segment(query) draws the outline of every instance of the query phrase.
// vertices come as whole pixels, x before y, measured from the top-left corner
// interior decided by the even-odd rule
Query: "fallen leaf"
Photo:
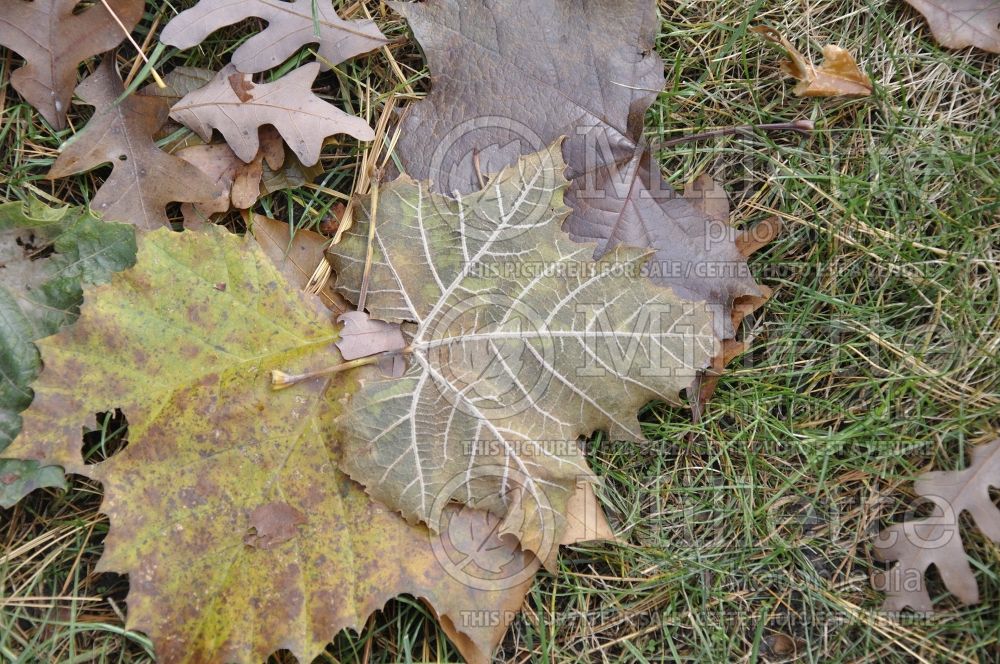
[[[401,350],[407,346],[399,325],[371,319],[366,313],[358,311],[349,311],[339,316],[337,320],[343,325],[340,333],[341,339],[337,343],[338,348],[345,360],[352,360],[385,352]]]
[[[146,95],[131,95],[120,102],[115,102],[125,91],[113,57],[106,57],[97,71],[78,86],[77,95],[86,103],[97,109],[90,121],[63,149],[48,173],[48,178],[57,178],[87,171],[106,163],[112,163],[112,171],[91,202],[91,208],[108,220],[128,222],[146,230],[169,224],[165,209],[169,202],[203,202],[212,200],[218,193],[210,180],[196,167],[159,149],[151,138],[167,118],[168,109],[164,99]]]
[[[786,52],[789,58],[780,62],[782,72],[799,80],[792,92],[798,96],[815,97],[846,96],[869,96],[873,90],[870,79],[862,72],[849,52],[835,45],[825,45],[822,50],[825,61],[818,67],[813,66],[783,35],[773,28],[766,26],[756,26],[750,30],[761,35],[765,40],[780,45]]]
[[[112,273],[133,265],[135,257],[134,229],[126,225],[101,222],[84,210],[73,208],[50,208],[33,199],[26,203],[15,202],[0,205],[0,274],[4,278],[0,287],[0,453],[16,438],[21,426],[20,412],[31,404],[32,394],[29,385],[42,368],[34,342],[75,321],[82,298],[82,285],[104,283]],[[35,488],[42,486],[65,486],[61,468],[40,467],[34,462],[0,460],[0,474],[13,478],[0,487],[0,507],[9,507]]]
[[[0,508],[8,508],[12,507],[25,496],[39,488],[55,488],[66,490],[67,485],[62,468],[55,466],[49,466],[43,465],[36,461],[25,461],[13,459],[0,459]]]
[[[628,3],[606,0],[583,4],[552,0],[533,3],[529,9],[514,0],[489,0],[469,4],[451,0],[430,0],[420,3],[392,3],[393,7],[406,17],[426,57],[432,76],[431,94],[406,110],[395,152],[407,174],[419,180],[430,179],[435,191],[449,195],[479,190],[481,178],[512,164],[519,155],[539,151],[561,136],[568,136],[564,148],[570,183],[565,200],[572,210],[563,227],[576,241],[597,243],[596,255],[603,255],[619,244],[655,248],[648,272],[656,282],[671,287],[679,296],[716,305],[721,313],[716,319],[719,337],[733,337],[728,311],[736,297],[761,294],[733,242],[735,233],[725,224],[701,214],[664,181],[655,155],[642,141],[643,115],[664,85],[664,65],[654,50],[658,21],[653,0]]]
[[[271,549],[297,536],[299,526],[309,523],[306,516],[301,512],[285,502],[272,502],[257,507],[251,513],[249,519],[249,531],[243,538],[244,544],[261,549]]]
[[[201,0],[197,5],[180,13],[167,24],[160,37],[161,42],[182,49],[190,48],[200,43],[211,33],[223,27],[251,17],[261,18],[268,23],[267,28],[244,43],[232,54],[231,62],[239,72],[256,73],[278,66],[306,44],[319,43],[318,54],[324,69],[353,57],[374,50],[388,42],[371,20],[346,21],[339,18],[329,0],[294,0],[290,2],[261,0]]]
[[[141,94],[149,96],[163,97],[171,106],[188,94],[207,85],[215,78],[216,72],[205,68],[178,66],[161,77],[166,87],[161,87],[156,83],[150,83],[142,88]]]
[[[273,171],[280,169],[284,165],[285,153],[281,138],[271,126],[264,126],[259,131],[260,150],[248,164],[240,160],[226,144],[208,144],[188,146],[177,151],[176,155],[199,169],[213,181],[218,192],[217,198],[205,203],[187,203],[180,207],[186,223],[206,223],[213,214],[226,212],[233,208],[244,210],[252,207],[260,197],[265,161]]]
[[[979,602],[978,586],[969,564],[962,540],[959,517],[964,511],[969,513],[982,533],[995,543],[1000,543],[1000,512],[989,493],[991,488],[1000,488],[1000,439],[973,448],[970,465],[964,470],[930,472],[919,477],[914,484],[914,493],[935,505],[935,515],[893,525],[879,532],[873,544],[876,557],[884,561],[898,561],[892,568],[878,576],[873,585],[887,594],[882,607],[884,611],[901,611],[907,606],[918,612],[930,612],[934,609],[924,579],[928,567],[934,564],[946,588],[967,605]]]
[[[995,53],[1000,53],[1000,0],[907,0],[907,2],[925,17],[936,40],[945,47],[957,49],[973,46]]]
[[[611,440],[642,439],[636,412],[654,397],[678,403],[678,394],[714,352],[710,313],[646,279],[637,278],[652,252],[619,246],[598,260],[593,259],[594,244],[576,244],[558,229],[569,212],[561,200],[567,184],[559,141],[545,151],[525,157],[492,180],[481,192],[455,200],[430,192],[428,184],[402,177],[381,188],[367,308],[374,319],[415,324],[408,346],[411,365],[403,379],[367,381],[354,397],[339,426],[346,451],[345,470],[375,498],[436,530],[436,510],[452,501],[474,504],[502,517],[499,532],[516,535],[524,547],[549,563],[564,529],[566,504],[579,482],[593,477],[575,441],[600,429],[609,430]],[[363,218],[327,253],[337,275],[338,291],[357,303],[367,247],[367,219]]]
[[[67,128],[66,116],[77,80],[77,71],[81,62],[116,47],[126,36],[103,3],[96,3],[77,12],[81,0],[0,0],[0,44],[20,54],[28,62],[11,74],[11,84],[57,131]],[[145,4],[140,0],[108,0],[108,5],[128,30],[133,29],[142,16]]]
[[[196,132],[206,142],[210,140],[213,128],[220,131],[235,154],[247,164],[253,160],[260,147],[257,130],[264,124],[273,125],[305,167],[318,163],[324,139],[331,135],[345,133],[361,140],[372,140],[374,132],[363,119],[347,114],[313,94],[310,87],[320,69],[316,62],[295,69],[273,83],[254,85],[247,74],[238,74],[231,64],[219,72],[210,84],[187,95],[171,108],[170,116]],[[230,77],[235,75],[240,79],[248,99],[241,100],[230,81]]]
[[[286,280],[298,290],[306,290],[311,284],[312,277],[316,269],[324,259],[324,251],[329,238],[307,229],[299,229],[293,232],[289,224],[257,214],[248,217],[250,226],[255,237],[261,248],[282,273]],[[319,295],[325,306],[338,315],[350,309],[350,305],[336,291],[333,282],[328,280]]]
[[[165,228],[141,235],[136,268],[114,275],[110,283],[87,291],[78,323],[38,343],[46,368],[34,384],[35,400],[24,416],[24,430],[6,454],[41,461],[102,482],[105,492],[102,508],[111,524],[98,570],[129,574],[127,629],[144,631],[153,640],[158,662],[260,662],[276,649],[287,649],[302,662],[312,661],[340,629],[361,629],[369,615],[396,594],[408,593],[427,601],[462,638],[456,644],[470,662],[486,664],[507,625],[491,622],[493,616],[517,612],[538,562],[510,542],[488,539],[494,557],[506,546],[508,561],[501,574],[482,573],[474,586],[463,575],[473,563],[454,548],[469,549],[465,537],[482,537],[482,530],[462,522],[479,516],[448,507],[454,540],[443,541],[375,502],[338,470],[343,454],[330,428],[357,382],[345,373],[300,384],[296,390],[272,392],[266,377],[273,367],[300,368],[338,360],[336,329],[318,299],[295,291],[253,241],[209,225],[202,233],[174,233]],[[81,429],[107,408],[120,407],[129,422],[129,446],[100,464],[86,465],[81,456]],[[246,545],[243,538],[262,529],[269,546]],[[280,524],[281,511],[295,522],[295,533]]]

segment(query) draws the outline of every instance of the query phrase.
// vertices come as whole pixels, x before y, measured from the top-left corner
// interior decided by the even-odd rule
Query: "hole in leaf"
[[[118,408],[111,412],[104,412],[95,414],[96,428],[84,432],[83,439],[83,457],[86,464],[93,465],[106,460],[127,447],[128,443],[128,423],[126,417]]]
[[[119,160],[124,162],[125,161],[129,160],[128,159],[127,155],[125,155],[123,154],[118,157]]]

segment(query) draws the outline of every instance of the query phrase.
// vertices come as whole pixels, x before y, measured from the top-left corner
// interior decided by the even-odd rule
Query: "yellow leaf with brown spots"
[[[160,662],[258,662],[277,649],[287,649],[304,662],[311,661],[340,629],[361,629],[369,615],[396,594],[409,593],[429,603],[469,662],[488,662],[510,616],[519,609],[538,561],[485,529],[483,513],[446,507],[448,538],[431,538],[429,532],[376,503],[340,471],[341,449],[330,436],[332,419],[343,413],[343,397],[355,389],[357,377],[346,373],[305,382],[291,390],[272,392],[267,377],[272,368],[298,370],[340,362],[333,316],[316,297],[296,292],[251,238],[243,239],[210,225],[203,233],[156,231],[142,235],[136,267],[113,277],[110,283],[88,290],[78,324],[38,343],[46,367],[34,385],[35,401],[25,413],[23,431],[4,455],[39,460],[100,481],[106,490],[102,509],[111,523],[99,569],[129,574],[127,627],[150,634]],[[95,466],[81,457],[81,433],[97,412],[121,408],[129,421],[126,449]],[[489,552],[489,568],[468,554],[479,546]]]

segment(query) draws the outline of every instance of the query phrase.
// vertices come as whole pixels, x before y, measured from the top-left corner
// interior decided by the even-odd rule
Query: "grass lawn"
[[[965,541],[980,588],[981,603],[963,608],[931,573],[938,613],[893,622],[877,612],[881,599],[868,578],[884,565],[873,560],[870,538],[879,527],[898,521],[913,503],[911,480],[925,470],[964,468],[973,445],[995,439],[1000,428],[1000,55],[939,48],[920,16],[901,0],[773,2],[660,1],[659,51],[666,63],[668,84],[646,118],[651,140],[727,126],[811,119],[815,134],[752,134],[672,147],[662,155],[664,167],[677,188],[704,172],[722,182],[732,198],[734,222],[742,226],[777,214],[787,231],[751,260],[758,280],[776,290],[772,301],[743,325],[754,344],[722,380],[702,422],[694,426],[687,412],[651,405],[643,415],[649,440],[639,445],[592,441],[589,459],[604,483],[600,496],[621,543],[595,543],[564,550],[557,575],[541,574],[497,656],[511,662],[801,661],[806,662],[1000,662],[1000,549],[967,524]],[[39,491],[11,510],[0,510],[0,660],[15,662],[145,662],[153,657],[147,637],[123,630],[127,578],[94,572],[108,523],[99,513],[100,485],[73,477],[71,492]],[[19,200],[30,193],[83,203],[94,193],[94,174],[51,183],[43,177],[69,131],[55,136],[8,85],[17,57],[0,49],[0,200]],[[320,80],[332,101],[377,121],[385,93],[428,90],[429,76],[402,20],[374,0],[365,3],[388,36],[405,84],[382,53],[348,63]],[[406,597],[391,602],[360,634],[339,634],[321,662],[452,661],[456,654],[421,603]],[[822,45],[833,42],[851,51],[874,82],[874,94],[866,99],[801,99],[778,71],[779,52],[746,29],[762,22],[777,28],[816,62]],[[255,208],[303,227],[318,224],[338,199],[329,192],[351,193],[357,154],[327,148],[320,185],[273,194]],[[245,27],[217,33],[205,47],[174,56],[160,71],[181,64],[218,68],[249,31]],[[137,38],[193,1],[150,5]],[[119,422],[87,436],[97,459]],[[77,105],[70,121],[79,130],[91,109]],[[358,13],[359,3],[337,4]]]

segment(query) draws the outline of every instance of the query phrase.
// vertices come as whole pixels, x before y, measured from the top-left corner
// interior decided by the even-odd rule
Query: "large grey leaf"
[[[365,383],[342,418],[341,439],[347,447],[345,467],[374,497],[435,528],[442,507],[454,500],[501,515],[500,532],[518,535],[523,546],[548,561],[564,525],[561,515],[579,480],[592,477],[576,440],[599,429],[609,430],[612,439],[637,439],[642,436],[635,412],[653,398],[673,401],[714,351],[711,317],[702,305],[681,300],[669,289],[637,276],[653,252],[618,246],[595,261],[593,244],[576,244],[558,229],[570,210],[563,204],[564,167],[559,142],[501,172],[481,192],[454,200],[431,192],[428,185],[403,177],[385,186],[380,197],[367,303],[373,318],[411,322],[410,367],[401,379]],[[337,273],[338,291],[356,303],[365,260],[368,221],[363,220],[327,253]]]
[[[734,336],[729,310],[736,297],[761,294],[735,244],[735,233],[724,220],[711,219],[676,194],[662,177],[658,160],[642,139],[643,115],[664,85],[663,63],[653,49],[659,23],[653,0],[596,0],[584,3],[567,0],[541,0],[526,5],[516,0],[430,0],[420,3],[393,3],[408,20],[427,58],[433,84],[430,95],[407,110],[396,152],[406,173],[418,179],[431,179],[435,192],[465,194],[478,188],[478,173],[495,173],[514,162],[520,154],[533,152],[564,135],[569,181],[566,200],[572,211],[562,226],[576,240],[596,243],[598,256],[623,243],[657,250],[650,267],[651,277],[685,297],[717,305],[716,330],[723,337]]]

